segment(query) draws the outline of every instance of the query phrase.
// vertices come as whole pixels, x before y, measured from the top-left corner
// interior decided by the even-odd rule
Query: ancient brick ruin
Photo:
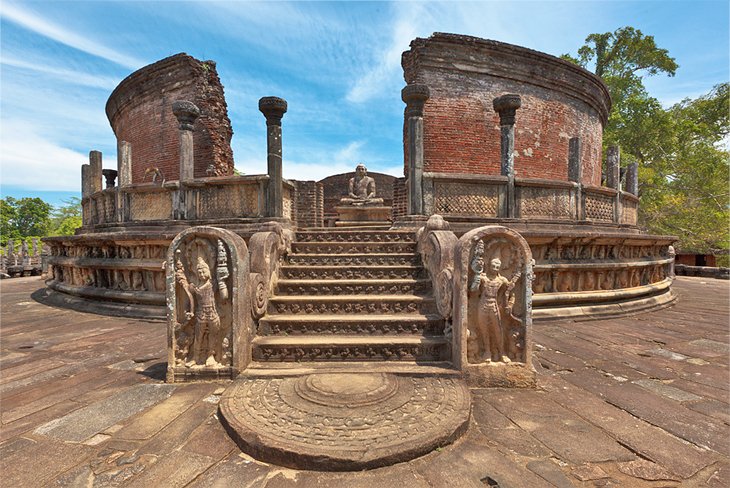
[[[181,52],[138,70],[123,80],[112,93],[106,105],[107,116],[119,143],[121,155],[126,152],[122,147],[127,146],[131,148],[131,180],[120,181],[120,185],[141,183],[152,180],[152,169],[157,168],[165,180],[172,181],[179,178],[179,152],[177,132],[177,121],[170,110],[171,103],[177,100],[189,100],[200,108],[201,114],[194,137],[195,153],[194,176],[200,178],[208,176],[233,176],[234,161],[230,143],[233,133],[227,110],[223,87],[218,76],[215,61],[200,61]]]
[[[460,379],[472,386],[533,387],[536,379],[531,362],[532,321],[621,315],[672,304],[673,237],[644,235],[637,226],[637,166],[628,166],[621,181],[619,148],[609,148],[606,160],[606,186],[602,186],[601,138],[611,104],[606,87],[597,76],[558,58],[517,46],[452,34],[414,40],[404,55],[404,179],[368,173],[365,167],[317,182],[284,180],[287,101],[270,95],[260,99],[261,136],[267,139],[267,174],[235,176],[230,148],[231,127],[214,63],[176,55],[132,73],[112,94],[106,109],[120,146],[117,170],[101,170],[101,154],[92,150],[89,163],[82,166],[83,226],[75,236],[45,239],[51,248],[47,278],[50,298],[66,304],[78,299],[98,312],[168,318],[168,382],[244,378],[251,380],[225,393],[221,405],[222,420],[240,447],[278,464],[309,469],[363,469],[410,459],[458,437],[468,423],[468,393]],[[407,441],[400,442],[397,429],[367,430],[384,448],[370,452],[359,442],[340,444],[275,428],[282,423],[308,429],[300,419],[312,416],[311,431],[346,429],[354,417],[344,407],[358,404],[362,423],[397,399],[425,405],[447,406],[449,420],[433,420],[434,435],[422,435],[417,417],[407,416]],[[301,372],[330,374],[334,364],[344,376],[321,382]],[[428,374],[429,382],[398,380],[395,375]],[[264,408],[251,398],[266,398],[270,405],[296,405],[293,409]],[[386,414],[376,422],[391,425]],[[254,379],[274,374],[279,380]],[[363,380],[362,371],[377,375]]]

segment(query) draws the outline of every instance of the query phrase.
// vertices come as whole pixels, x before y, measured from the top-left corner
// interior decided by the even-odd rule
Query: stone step
[[[323,254],[291,254],[286,257],[286,263],[294,265],[323,266],[400,266],[406,265],[417,266],[421,266],[421,260],[419,255],[412,253],[381,253],[335,254],[321,253]]]
[[[253,360],[265,362],[272,361],[298,362],[317,361],[443,361],[448,358],[449,344],[445,337],[374,336],[326,335],[297,335],[295,336],[256,336],[252,342],[252,350]]]
[[[288,315],[267,315],[259,320],[258,335],[363,335],[367,336],[394,335],[441,336],[444,331],[444,320],[438,315],[401,314],[396,316],[389,315],[346,316],[340,315],[313,315],[292,314]]]
[[[312,279],[280,279],[277,284],[275,295],[283,296],[290,295],[353,295],[366,294],[371,295],[375,294],[392,295],[414,295],[423,296],[431,293],[431,281],[426,279],[342,279],[338,280]]]
[[[313,230],[299,231],[296,234],[296,242],[401,242],[415,242],[415,233],[408,231],[392,231],[372,230],[360,231],[342,230],[338,229],[334,231],[331,229],[322,231],[311,231]]]
[[[443,377],[461,377],[462,373],[454,367],[450,361],[409,361],[405,360],[376,362],[368,361],[314,361],[304,362],[290,362],[284,361],[268,362],[252,361],[238,377],[261,378],[271,377],[278,378],[289,376],[298,376],[310,374],[335,373],[385,373],[431,375],[437,375]]]
[[[280,281],[285,278],[294,280],[303,279],[331,280],[348,279],[413,279],[424,278],[428,275],[423,267],[415,265],[393,265],[387,266],[353,265],[289,265],[285,264],[280,266],[279,271]]]
[[[341,295],[337,296],[274,296],[269,299],[268,314],[301,314],[324,315],[350,315],[355,314],[359,315],[392,314],[437,314],[437,308],[433,298],[413,295]]]
[[[397,253],[415,253],[416,249],[416,242],[292,242],[292,254],[361,254],[384,253],[388,254]]]

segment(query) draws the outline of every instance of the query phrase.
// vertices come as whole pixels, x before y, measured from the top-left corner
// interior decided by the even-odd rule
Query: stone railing
[[[514,178],[514,218],[522,220],[572,222],[579,221],[636,226],[639,199],[632,194],[606,187],[583,186],[571,181],[566,181],[526,178]],[[426,215],[439,214],[447,218],[469,218],[486,219],[509,218],[505,201],[508,197],[508,180],[507,176],[448,173],[432,173],[424,172],[423,176],[424,196],[424,211]]]

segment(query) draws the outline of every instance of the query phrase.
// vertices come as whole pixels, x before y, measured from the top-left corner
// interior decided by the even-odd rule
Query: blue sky
[[[622,1],[353,2],[35,1],[15,2],[3,0],[0,8],[0,192],[3,196],[39,196],[54,204],[80,193],[80,168],[91,149],[103,151],[105,167],[116,168],[116,142],[104,112],[105,101],[116,85],[133,70],[181,51],[202,60],[215,59],[223,83],[234,132],[232,144],[237,169],[247,174],[265,173],[265,121],[257,109],[258,98],[271,95],[284,97],[290,104],[283,121],[284,175],[289,179],[316,179],[353,169],[356,162],[364,161],[370,170],[402,176],[402,72],[399,58],[414,37],[426,37],[436,31],[466,34],[517,44],[555,55],[576,51],[589,33],[612,31],[627,24],[655,37],[658,46],[668,49],[680,66],[675,78],[657,77],[645,81],[650,93],[666,105],[707,93],[715,84],[729,80],[729,1]]]

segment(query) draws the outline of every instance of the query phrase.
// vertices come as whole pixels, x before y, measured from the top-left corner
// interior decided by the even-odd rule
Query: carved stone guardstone
[[[168,335],[168,359],[167,382],[219,379],[234,379],[248,364],[251,358],[250,343],[253,324],[250,301],[249,282],[249,258],[247,246],[241,237],[230,231],[218,228],[201,226],[187,229],[176,236],[168,250],[166,268]]]
[[[469,231],[460,238],[456,246],[454,257],[454,275],[453,360],[456,366],[463,371],[468,384],[475,387],[535,387],[535,372],[531,364],[531,329],[533,261],[529,245],[519,233],[501,226],[486,226]]]

